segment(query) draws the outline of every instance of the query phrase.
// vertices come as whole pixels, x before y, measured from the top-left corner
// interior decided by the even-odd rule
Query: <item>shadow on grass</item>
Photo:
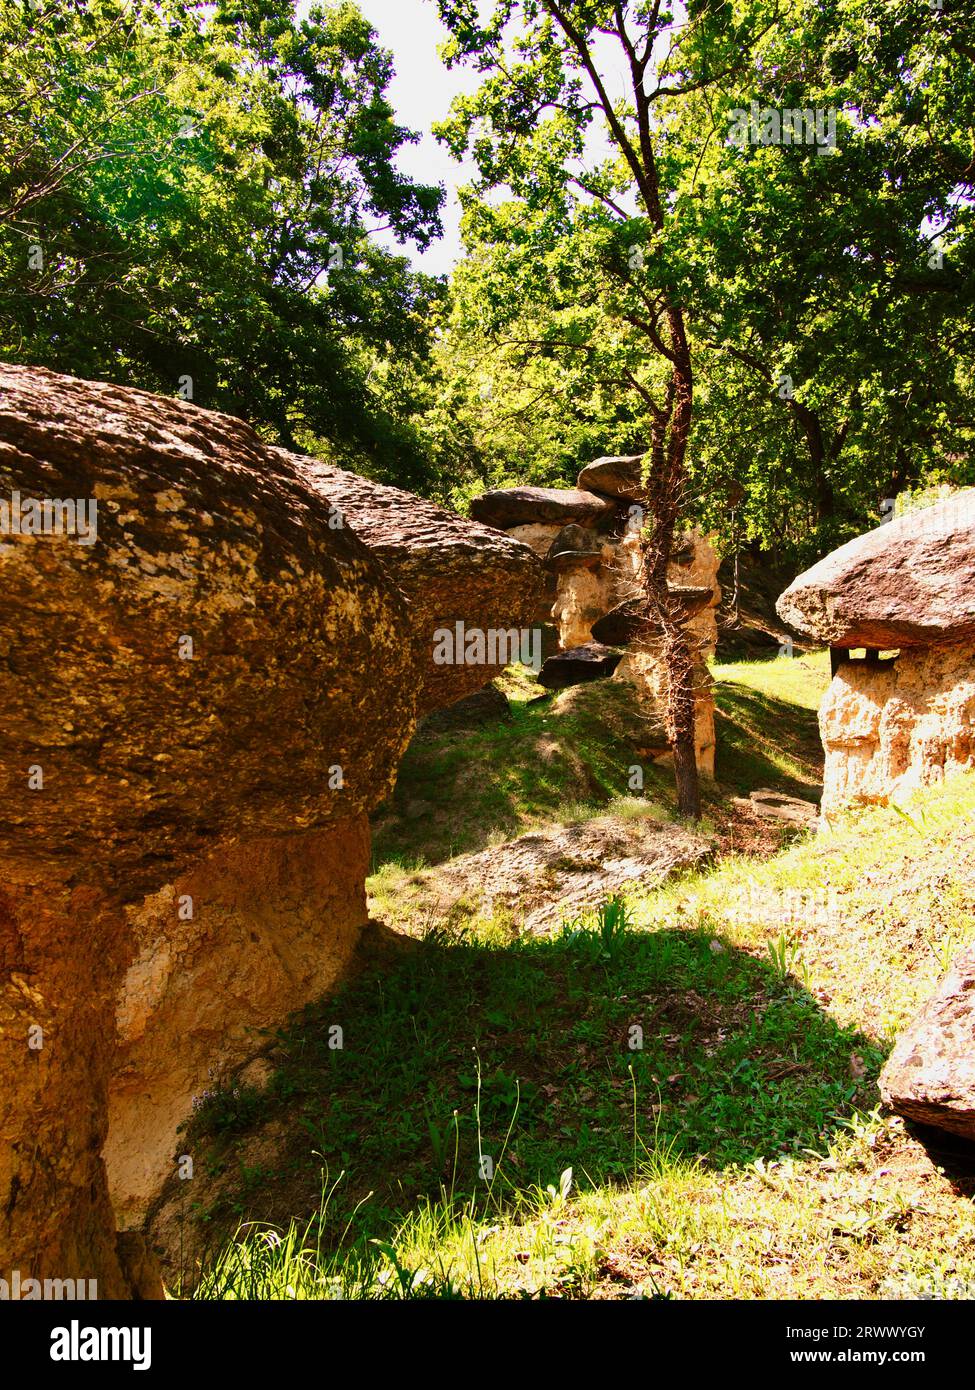
[[[816,712],[725,679],[715,686],[717,717],[717,741],[716,767],[719,780],[744,792],[766,785],[772,785],[797,796],[807,795],[822,782],[823,757]]]
[[[837,1026],[795,979],[707,933],[667,929],[653,933],[626,932],[608,943],[592,929],[492,946],[435,935],[417,944],[382,974],[364,973],[333,998],[297,1015],[273,1045],[274,1075],[266,1091],[216,1095],[197,1116],[193,1151],[209,1150],[207,1166],[219,1176],[197,1232],[212,1250],[243,1218],[285,1224],[317,1210],[323,1167],[330,1181],[345,1174],[326,1220],[324,1243],[364,1249],[370,1240],[387,1239],[406,1215],[427,1197],[484,1195],[483,1156],[494,1165],[493,1197],[513,1210],[535,1184],[558,1183],[560,1172],[571,1166],[577,1186],[628,1182],[649,1152],[696,1159],[712,1169],[824,1146],[854,1111],[874,1105],[881,1054],[865,1037]],[[276,1135],[273,1159],[259,1142],[262,1133]]]

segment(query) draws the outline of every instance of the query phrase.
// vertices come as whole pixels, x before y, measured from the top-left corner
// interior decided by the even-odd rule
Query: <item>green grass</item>
[[[802,797],[822,781],[822,752],[815,713],[829,682],[829,652],[818,652],[787,658],[712,666],[715,688],[719,745],[718,779],[743,790],[772,785]]]
[[[628,770],[636,758],[645,726],[625,685],[608,681],[529,703],[529,697],[543,693],[529,673],[522,670],[506,681],[513,718],[480,728],[442,732],[422,729],[411,744],[401,764],[393,798],[375,819],[373,860],[377,869],[392,862],[409,866],[438,863],[457,854],[477,851],[500,839],[509,839],[542,823],[563,820],[568,807],[584,815],[598,815],[615,798],[627,793]],[[648,799],[668,799],[671,779],[663,770],[649,769],[646,791]]]
[[[931,1157],[898,1120],[879,1113],[876,1075],[893,1035],[930,990],[975,921],[975,777],[962,777],[899,808],[873,809],[770,853],[728,856],[705,871],[608,903],[549,938],[522,937],[507,923],[441,925],[401,944],[330,999],[294,1018],[269,1047],[274,1072],[264,1090],[215,1095],[199,1110],[188,1144],[200,1158],[192,1203],[185,1196],[182,1268],[172,1279],[200,1297],[873,1297],[975,1289],[975,1235],[968,1177],[952,1175],[950,1154]],[[824,667],[821,657],[721,668],[720,698],[742,739],[738,771],[782,786],[786,778],[749,723],[771,701],[789,713],[787,742],[798,769]],[[536,707],[522,724],[496,732],[496,747],[510,748],[543,713]],[[587,739],[610,750],[621,725],[608,717],[594,735],[590,707]],[[734,757],[729,715],[720,727],[719,759]],[[547,813],[554,816],[567,787],[555,780]],[[667,814],[663,785],[650,811]],[[485,813],[474,839],[491,834]]]

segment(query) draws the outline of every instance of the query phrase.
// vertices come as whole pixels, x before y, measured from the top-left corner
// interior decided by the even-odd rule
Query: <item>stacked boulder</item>
[[[962,491],[932,506],[894,519],[840,547],[797,578],[781,596],[776,608],[783,619],[831,649],[834,675],[820,710],[820,729],[825,751],[823,812],[853,803],[885,803],[975,764],[975,490]]]
[[[490,491],[472,501],[471,516],[530,546],[542,561],[549,578],[540,619],[555,623],[559,649],[543,666],[541,683],[553,689],[609,674],[630,683],[653,714],[659,716],[667,701],[667,674],[659,646],[645,634],[641,600],[642,532],[646,522],[642,479],[643,455],[602,457],[582,468],[575,489],[520,487]],[[684,604],[688,629],[695,644],[696,744],[699,771],[712,777],[714,769],[714,706],[706,660],[713,656],[717,640],[716,612],[722,595],[717,579],[719,557],[707,538],[696,530],[682,536],[672,555],[667,580]],[[664,739],[654,754],[662,762],[671,756]]]
[[[0,1265],[33,1278],[95,1280],[99,1297],[159,1296],[159,1281],[138,1239],[116,1227],[134,1227],[178,1160],[175,1130],[196,1097],[259,1046],[258,1033],[326,990],[346,967],[366,919],[364,883],[369,861],[368,812],[388,795],[420,711],[482,686],[493,671],[433,662],[434,621],[527,623],[538,605],[541,570],[530,548],[412,498],[266,447],[245,423],[179,402],[27,368],[2,365],[0,372],[0,753]]]

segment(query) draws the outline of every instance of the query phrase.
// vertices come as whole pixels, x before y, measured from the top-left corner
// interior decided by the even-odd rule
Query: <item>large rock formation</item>
[[[826,812],[852,802],[884,804],[975,765],[975,643],[957,643],[905,651],[895,658],[842,661],[820,707],[820,728],[826,756],[823,805]]]
[[[644,455],[626,456],[604,456],[583,467],[578,476],[577,487],[627,503],[638,501],[643,494],[642,477]]]
[[[975,639],[975,492],[973,488],[956,494],[928,508],[903,515],[845,544],[796,578],[779,599],[777,609],[782,619],[833,648],[893,649]]]
[[[619,514],[620,508],[614,500],[580,489],[555,489],[525,486],[486,492],[472,501],[470,510],[472,517],[491,526],[504,529],[526,524],[553,523],[560,527],[569,523],[584,525],[598,521],[609,522]]]
[[[528,602],[540,568],[526,548],[421,506],[413,532],[402,519],[406,502],[383,500],[396,532],[382,557],[360,539],[314,465],[265,447],[249,426],[183,403],[31,369],[0,367],[0,580],[4,601],[0,627],[0,1264],[38,1277],[96,1279],[102,1297],[153,1291],[135,1241],[117,1241],[102,1149],[109,1159],[112,1196],[124,1220],[136,1221],[175,1157],[175,1126],[196,1095],[255,1046],[254,1033],[323,991],[345,966],[364,920],[369,810],[389,794],[421,700],[460,698],[491,674],[457,665],[432,674],[429,632],[440,598],[423,607],[423,574],[465,622],[512,621]],[[31,525],[32,513],[70,519],[65,499],[98,528],[83,535]],[[373,488],[343,475],[347,507],[363,516]],[[436,524],[448,537],[446,565],[422,531]],[[500,586],[495,615],[484,591],[490,581]]]
[[[409,604],[413,637],[423,659],[423,681],[419,694],[420,713],[447,705],[482,688],[504,665],[436,664],[434,633],[463,622],[465,630],[520,629],[535,621],[543,585],[543,573],[531,549],[498,530],[458,516],[398,488],[382,485],[313,459],[287,455],[297,472],[339,507],[353,529],[379,559]]]
[[[667,677],[660,648],[644,621],[606,624],[607,616],[645,610],[641,578],[642,555],[642,456],[604,457],[582,468],[577,489],[512,488],[486,493],[471,504],[472,515],[500,526],[543,558],[550,578],[551,617],[557,627],[559,646],[571,659],[555,654],[546,661],[544,683],[609,674],[611,662],[575,661],[572,654],[609,640],[605,633],[615,631],[629,648],[615,668],[615,679],[629,682],[648,715],[660,714],[667,702]],[[717,578],[719,558],[709,539],[694,529],[677,539],[666,576],[672,591],[686,597],[687,627],[695,648],[695,740],[699,770],[707,777],[714,774],[715,735],[713,695],[705,661],[714,655],[717,638],[716,616],[722,593]],[[665,761],[670,755],[665,741],[658,756]],[[602,510],[592,508],[592,499],[602,496]]]
[[[928,509],[911,513],[853,540],[798,577],[779,600],[778,611],[784,619],[833,649],[834,677],[820,709],[820,726],[825,752],[823,813],[857,802],[881,804],[975,764],[975,492],[963,492]],[[850,649],[863,646],[867,654],[854,660]],[[881,651],[894,648],[894,656],[881,657]]]
[[[975,1141],[975,945],[961,951],[933,996],[897,1040],[879,1080],[884,1102],[908,1119],[949,1131]]]

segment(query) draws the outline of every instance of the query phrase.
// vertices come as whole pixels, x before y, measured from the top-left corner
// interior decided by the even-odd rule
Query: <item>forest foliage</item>
[[[452,277],[437,279],[413,269],[409,254],[439,236],[443,190],[403,176],[398,156],[415,135],[401,126],[387,96],[395,61],[350,0],[296,12],[291,0],[220,0],[215,3],[9,0],[0,11],[0,103],[6,137],[0,155],[0,355],[88,377],[130,383],[247,417],[265,436],[458,505],[486,486],[518,482],[567,484],[591,457],[651,448],[651,401],[667,388],[669,340],[653,306],[680,306],[694,371],[686,509],[728,539],[807,559],[878,520],[885,498],[937,482],[973,482],[973,186],[975,182],[975,5],[965,0],[694,0],[669,6],[658,1],[434,0],[449,35],[441,57],[479,71],[478,87],[444,112],[438,135],[455,154],[469,153],[477,173],[463,195],[465,253]],[[593,95],[592,73],[604,81],[621,132],[650,143],[662,195],[659,224],[647,215],[633,171]],[[607,53],[626,35],[655,89],[646,131]],[[821,136],[784,143],[769,112],[816,113]],[[592,71],[558,25],[560,12],[581,36]]]

